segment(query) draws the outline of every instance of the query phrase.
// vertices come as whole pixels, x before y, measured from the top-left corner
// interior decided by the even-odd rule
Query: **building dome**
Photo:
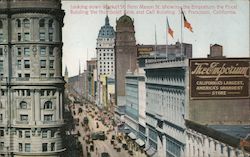
[[[98,38],[113,38],[115,37],[115,33],[113,28],[111,25],[110,27],[109,20],[108,16],[106,16],[105,21],[105,25],[101,27],[100,32],[99,30]]]
[[[133,26],[133,21],[130,17],[125,14],[124,15],[120,17],[117,21],[117,27],[122,26],[128,27],[129,26]]]

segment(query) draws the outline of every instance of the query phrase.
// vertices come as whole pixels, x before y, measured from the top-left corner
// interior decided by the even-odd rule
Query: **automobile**
[[[128,145],[124,143],[123,145],[122,143],[122,148],[125,148],[123,149],[128,150]]]
[[[115,139],[115,135],[111,135],[113,136],[110,138],[114,140]]]
[[[89,121],[87,117],[84,117],[83,120],[84,124],[88,124]]]
[[[92,141],[93,140],[105,140],[106,138],[104,131],[99,131],[101,132],[96,132],[91,134]]]
[[[105,152],[102,152],[101,155],[101,157],[110,157],[109,153]]]

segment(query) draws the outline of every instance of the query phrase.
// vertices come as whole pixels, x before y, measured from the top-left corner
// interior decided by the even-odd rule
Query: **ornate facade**
[[[128,70],[132,71],[133,73],[136,68],[136,62],[137,55],[136,42],[135,37],[134,22],[129,16],[125,15],[121,16],[116,22],[116,27],[115,48],[115,69],[116,87],[115,85],[116,91],[116,104],[119,106],[125,105],[126,102],[124,96],[125,98],[125,76]]]
[[[61,128],[64,124],[63,117],[63,106],[64,80],[62,76],[62,32],[64,12],[61,8],[61,4],[60,0],[45,0],[41,1],[29,0],[25,1],[19,0],[2,0],[0,3],[0,68],[1,80],[0,85],[1,89],[0,96],[0,152],[1,156],[49,156],[58,157],[64,150],[61,134]]]

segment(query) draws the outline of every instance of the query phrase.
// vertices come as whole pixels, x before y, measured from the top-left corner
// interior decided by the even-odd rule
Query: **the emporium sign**
[[[237,59],[229,58],[227,59],[190,59],[189,64],[190,69],[189,73],[190,77],[190,99],[198,99],[221,98],[249,98],[249,74],[250,58],[245,58]]]

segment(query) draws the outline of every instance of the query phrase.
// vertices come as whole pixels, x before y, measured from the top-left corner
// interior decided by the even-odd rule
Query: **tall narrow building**
[[[115,68],[114,63],[115,59],[114,54],[115,33],[115,32],[112,26],[110,25],[108,16],[106,16],[105,21],[105,25],[101,27],[101,28],[98,35],[96,48],[97,58],[97,65],[98,75],[114,75],[114,70]]]
[[[0,4],[0,86],[1,90],[0,95],[0,156],[10,156],[21,157],[30,156],[43,157],[41,156],[59,157],[65,149],[63,145],[61,133],[63,124],[63,108],[64,80],[62,76],[62,32],[64,12],[61,8],[61,0],[55,0],[1,0]]]
[[[96,48],[97,64],[97,94],[97,102],[95,103],[101,107],[103,107],[107,105],[105,101],[102,100],[106,98],[102,98],[104,92],[105,93],[107,92],[102,89],[104,89],[103,87],[106,83],[102,81],[107,79],[105,78],[109,76],[114,76],[115,62],[114,64],[115,59],[114,54],[115,36],[115,32],[112,26],[110,25],[108,16],[106,16],[105,21],[105,25],[101,27],[101,28],[98,35]]]
[[[116,92],[116,105],[120,106],[124,106],[126,102],[125,95],[125,77],[126,73],[128,70],[132,72],[136,69],[137,55],[136,41],[135,37],[134,22],[130,17],[125,14],[119,18],[116,22],[116,27],[115,48],[115,72],[116,86],[115,84]]]

